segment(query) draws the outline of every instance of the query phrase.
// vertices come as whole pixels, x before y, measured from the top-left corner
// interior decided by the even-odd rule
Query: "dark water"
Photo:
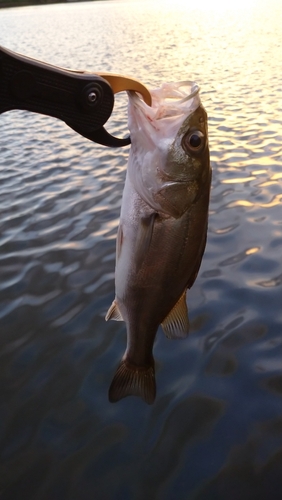
[[[0,45],[69,68],[119,72],[133,75],[153,86],[169,80],[192,79],[200,83],[202,100],[208,112],[213,176],[208,243],[199,276],[188,296],[192,333],[186,341],[169,341],[159,332],[155,345],[158,397],[151,408],[136,398],[128,398],[114,405],[107,402],[107,390],[126,343],[124,324],[103,321],[114,294],[115,240],[129,148],[109,151],[82,138],[58,121],[38,115],[15,111],[0,116],[0,385],[0,452],[0,500],[191,500],[274,500],[282,498],[282,260],[282,117],[281,29],[282,11],[280,2],[234,1],[229,8],[218,0],[211,6],[203,0],[197,6],[177,1],[169,3],[97,2],[0,10]],[[126,132],[126,101],[120,99],[110,127],[121,135]]]

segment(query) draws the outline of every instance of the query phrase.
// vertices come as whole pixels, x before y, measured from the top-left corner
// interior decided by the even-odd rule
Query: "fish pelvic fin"
[[[106,321],[111,320],[119,321],[123,321],[123,318],[121,314],[117,304],[115,300],[114,300],[111,305],[105,317],[105,319]]]
[[[147,404],[151,404],[154,402],[156,394],[156,389],[154,365],[153,358],[151,365],[147,367],[142,367],[133,365],[126,360],[123,360],[120,364],[116,372],[109,389],[109,401],[113,403],[118,401],[123,398],[132,395],[141,397]]]
[[[164,320],[161,325],[165,334],[167,338],[172,339],[177,339],[186,338],[189,332],[189,325],[188,310],[186,300],[186,289],[178,301],[168,315]]]

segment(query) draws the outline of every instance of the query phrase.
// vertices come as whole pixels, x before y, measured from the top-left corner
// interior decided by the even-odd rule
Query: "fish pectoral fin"
[[[117,304],[115,300],[114,300],[111,305],[105,317],[105,319],[106,321],[111,320],[120,321],[124,321]]]
[[[186,289],[183,294],[165,319],[161,325],[165,334],[167,338],[172,339],[177,339],[186,338],[189,332],[189,323],[188,310],[186,300]]]
[[[123,360],[117,370],[109,389],[109,401],[113,403],[118,401],[123,398],[132,395],[141,397],[147,404],[151,404],[154,402],[156,394],[156,390],[154,366],[154,360],[149,367],[140,367],[129,363],[125,360]]]
[[[152,237],[154,226],[155,220],[158,214],[154,212],[147,216],[141,217],[136,238],[135,251],[135,261],[139,269],[149,249]]]

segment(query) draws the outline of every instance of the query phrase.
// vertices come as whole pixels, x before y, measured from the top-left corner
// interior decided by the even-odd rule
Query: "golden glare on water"
[[[246,255],[251,255],[258,252],[261,249],[258,247],[254,247],[252,248],[251,248],[247,250],[246,250],[245,254],[246,252]]]
[[[235,184],[245,182],[247,182],[255,179],[254,175],[249,177],[245,177],[232,179],[224,179],[222,182],[222,183],[227,184]]]
[[[192,0],[161,0],[159,3],[163,5],[168,5],[180,7],[184,9],[194,9],[206,11],[207,10],[211,10],[222,11],[231,10],[246,9],[251,8],[257,6],[260,2],[260,0],[206,0],[202,0],[196,3]]]

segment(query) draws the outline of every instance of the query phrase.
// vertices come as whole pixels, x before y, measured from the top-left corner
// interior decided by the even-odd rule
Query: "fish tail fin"
[[[150,366],[144,367],[133,365],[125,359],[120,364],[116,372],[109,389],[109,402],[115,402],[127,396],[133,395],[141,397],[147,404],[151,404],[154,402],[156,394],[155,374],[154,367],[154,360],[152,359]]]

